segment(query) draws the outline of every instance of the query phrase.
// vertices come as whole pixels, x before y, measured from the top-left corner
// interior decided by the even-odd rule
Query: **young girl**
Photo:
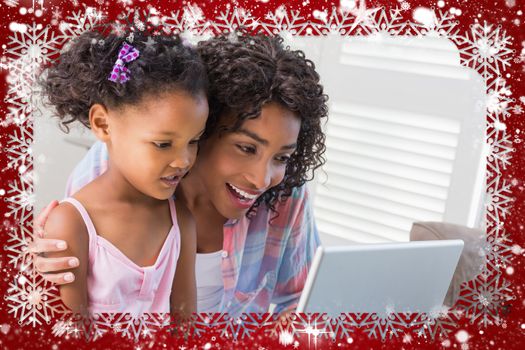
[[[49,69],[47,76],[43,82],[44,92],[64,126],[77,121],[88,127],[107,146],[109,157],[105,173],[71,197],[66,199],[51,213],[45,226],[46,237],[64,239],[69,243],[66,251],[49,255],[53,257],[75,256],[80,259],[72,261],[72,271],[76,277],[72,283],[60,287],[61,297],[66,306],[76,312],[128,312],[134,314],[145,312],[171,312],[189,313],[195,311],[195,229],[186,208],[174,203],[172,197],[179,182],[189,170],[195,159],[199,139],[204,131],[208,110],[206,93],[207,81],[204,65],[194,50],[182,44],[179,38],[146,35],[135,32],[133,42],[114,35],[105,36],[95,31],[82,34],[61,57],[59,63]]]

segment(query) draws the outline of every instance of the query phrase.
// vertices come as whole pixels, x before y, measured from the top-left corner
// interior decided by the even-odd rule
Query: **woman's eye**
[[[200,141],[200,139],[196,139],[192,140],[188,143],[191,145],[198,145],[198,144]]]
[[[171,146],[171,143],[169,142],[153,142],[154,145],[158,148],[163,149],[167,148]]]
[[[236,145],[242,152],[250,154],[254,154],[256,151],[255,147],[249,146],[240,145]]]
[[[285,163],[284,164],[288,163],[291,157],[289,156],[280,156],[276,158],[277,161],[281,163]]]

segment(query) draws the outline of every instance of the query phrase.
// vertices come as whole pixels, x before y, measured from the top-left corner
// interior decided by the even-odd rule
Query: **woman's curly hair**
[[[263,106],[269,102],[276,102],[297,114],[301,121],[296,150],[288,161],[285,176],[281,183],[265,192],[251,208],[254,209],[264,202],[272,211],[277,200],[290,196],[293,189],[312,179],[314,170],[324,164],[325,136],[322,130],[321,121],[327,117],[328,111],[327,102],[328,98],[319,82],[320,78],[312,61],[306,59],[302,51],[295,51],[283,45],[283,39],[278,37],[239,35],[235,37],[223,35],[199,43],[197,49],[207,68],[209,83],[209,97],[210,111],[205,138],[217,132],[232,132],[238,130],[245,120],[259,117]],[[221,127],[221,117],[232,112],[236,119],[233,125],[225,129]]]
[[[126,105],[137,105],[145,95],[162,93],[176,89],[181,89],[195,96],[201,93],[207,94],[207,77],[204,65],[195,49],[185,45],[179,37],[167,36],[136,32],[132,44],[140,53],[139,58],[125,65],[129,69],[130,79],[124,83],[117,83],[107,79],[117,59],[119,51],[127,36],[107,35],[94,30],[82,34],[61,54],[59,61],[47,69],[47,74],[41,78],[40,83],[48,104],[54,107],[55,112],[67,132],[69,123],[78,121],[89,128],[89,110],[92,105],[99,103],[109,108],[116,108]]]

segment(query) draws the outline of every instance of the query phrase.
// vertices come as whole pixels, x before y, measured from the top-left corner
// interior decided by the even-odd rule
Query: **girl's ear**
[[[98,139],[104,142],[108,142],[110,139],[109,116],[107,108],[101,104],[95,104],[90,107],[89,113],[89,118],[90,126],[92,131]]]

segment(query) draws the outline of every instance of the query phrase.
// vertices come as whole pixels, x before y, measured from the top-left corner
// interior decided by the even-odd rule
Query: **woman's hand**
[[[33,255],[35,268],[41,275],[44,279],[55,284],[61,285],[70,283],[74,281],[76,276],[71,272],[66,272],[60,273],[59,271],[70,269],[79,265],[79,260],[75,257],[71,257],[49,258],[45,257],[45,253],[57,252],[67,250],[67,243],[62,240],[43,238],[45,237],[44,226],[51,211],[59,205],[58,201],[54,200],[39,214],[34,223],[34,234],[33,241],[29,247],[30,251]]]

